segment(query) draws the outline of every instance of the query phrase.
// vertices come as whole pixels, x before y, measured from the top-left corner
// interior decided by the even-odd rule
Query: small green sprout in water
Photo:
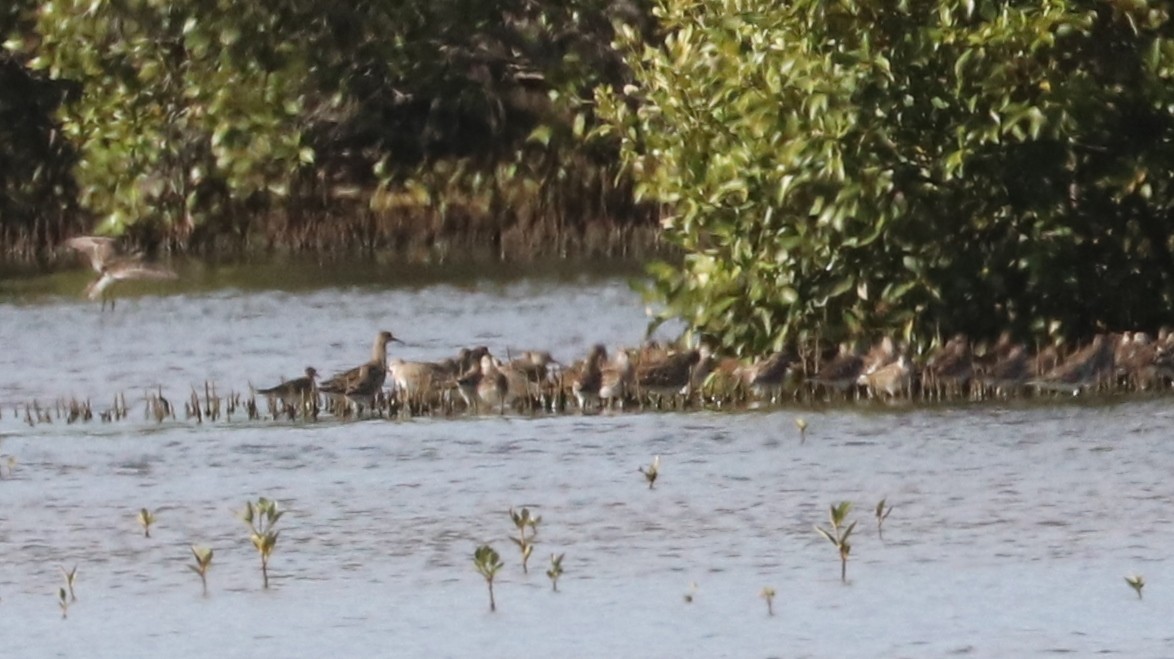
[[[493,586],[495,577],[497,573],[503,566],[498,554],[489,544],[479,546],[475,551],[474,556],[474,564],[477,570],[485,579],[488,586],[490,601],[490,611],[494,612],[496,608]]]
[[[551,563],[550,567],[546,572],[552,583],[552,588],[554,592],[558,592],[557,584],[564,571],[562,566],[562,562],[566,553],[556,555],[552,553],[550,559]]]
[[[138,522],[143,528],[145,537],[150,539],[150,527],[156,520],[154,514],[144,507],[138,512]]]
[[[528,574],[528,561],[533,551],[534,545],[533,540],[537,532],[537,526],[541,521],[541,516],[532,516],[528,508],[524,507],[520,513],[511,508],[509,514],[519,533],[519,537],[511,539],[518,547],[522,556],[522,564],[524,572]],[[527,537],[527,529],[529,529],[529,537]]]
[[[74,589],[77,573],[77,564],[72,569],[66,570],[63,565],[60,568],[66,580],[66,588],[68,588],[69,599],[72,602],[77,600]]]
[[[246,502],[246,507],[242,514],[242,518],[250,528],[252,543],[259,553],[261,561],[264,588],[268,589],[269,583],[267,567],[272,552],[276,545],[280,531],[273,529],[285,511],[279,511],[277,502],[261,497],[255,502]]]
[[[799,418],[795,418],[794,423],[800,433],[801,443],[805,443],[805,433],[808,426],[807,420],[801,417],[797,417]]]
[[[1125,577],[1125,580],[1135,591],[1140,600],[1142,597],[1142,590],[1146,584],[1142,575],[1132,575]]]
[[[830,541],[837,548],[841,562],[841,580],[846,584],[846,567],[851,548],[849,538],[856,525],[855,521],[845,527],[843,525],[846,517],[852,506],[851,502],[844,501],[838,504],[831,505],[829,515],[831,530],[826,530],[816,525],[815,530]]]
[[[58,593],[58,600],[59,606],[62,612],[62,617],[63,619],[67,618],[70,602],[67,596],[66,589],[61,586]]]
[[[213,549],[208,547],[197,547],[193,545],[191,549],[197,565],[189,565],[188,567],[194,571],[200,576],[202,583],[204,596],[207,596],[208,591],[206,578],[207,572],[210,567],[213,557]]]
[[[776,592],[774,588],[767,586],[762,589],[760,596],[766,601],[768,609],[768,615],[773,616],[773,600],[776,594]]]
[[[882,498],[877,505],[875,509],[875,515],[877,523],[878,538],[883,541],[883,523],[887,518],[894,508],[890,505],[886,507],[886,499]]]
[[[639,470],[645,477],[648,483],[649,489],[653,489],[654,486],[659,474],[659,455],[657,455],[647,469],[640,467]]]

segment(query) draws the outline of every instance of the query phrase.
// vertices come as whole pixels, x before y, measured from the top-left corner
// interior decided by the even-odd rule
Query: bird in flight
[[[115,283],[126,280],[139,279],[174,280],[179,276],[170,268],[146,261],[140,252],[126,253],[122,251],[115,239],[101,236],[77,236],[64,242],[67,247],[87,255],[97,276],[84,290],[84,294],[91,300],[101,300],[103,311],[108,300],[113,311],[115,301],[110,290]]]

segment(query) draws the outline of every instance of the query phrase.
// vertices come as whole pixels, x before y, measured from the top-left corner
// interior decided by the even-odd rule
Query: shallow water
[[[1174,419],[1168,397],[1122,403],[945,407],[895,411],[872,408],[537,417],[500,417],[316,423],[144,421],[140,392],[159,386],[176,401],[207,379],[238,390],[297,374],[308,362],[326,373],[364,360],[374,331],[387,327],[410,343],[395,350],[406,358],[440,358],[474,342],[496,350],[544,347],[567,361],[595,342],[636,343],[646,324],[644,306],[623,280],[604,275],[324,286],[287,290],[248,288],[145,289],[167,294],[125,298],[113,314],[74,298],[49,294],[0,300],[0,452],[18,461],[0,482],[0,601],[7,647],[21,656],[520,656],[1016,656],[1057,653],[1162,656],[1171,645],[1173,488],[1168,444]],[[126,422],[27,426],[12,414],[13,404],[71,395],[101,401],[110,389],[124,390],[135,414]],[[236,511],[258,496],[276,498],[287,511],[271,564],[272,588],[262,591],[258,560]],[[840,499],[853,501],[858,524],[845,586],[834,549],[812,529]],[[529,575],[522,573],[507,510],[527,505],[542,517]],[[499,611],[490,615],[485,585],[472,566],[472,551],[490,541],[506,562],[495,588]],[[188,565],[192,543],[216,548],[206,599]],[[77,565],[77,600],[63,621],[56,602],[62,567]],[[554,594],[544,573],[550,552],[566,552],[565,574]],[[870,510],[882,496],[895,506],[881,542]],[[661,455],[661,477],[650,491],[636,468]],[[145,505],[158,515],[151,539],[144,538],[134,516]],[[1150,584],[1139,601],[1122,577],[1137,572]],[[758,595],[765,585],[777,589],[773,618]],[[792,422],[798,415],[811,422],[802,445]]]

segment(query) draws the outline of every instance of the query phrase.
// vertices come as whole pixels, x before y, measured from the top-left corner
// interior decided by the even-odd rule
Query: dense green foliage
[[[53,116],[68,94],[69,85],[42,79],[30,73],[16,57],[0,48],[0,241],[10,244],[18,233],[30,236],[41,242],[57,242],[74,211],[76,191],[70,173],[75,151],[72,144],[61,138],[59,125]],[[0,35],[29,29],[28,11],[32,1],[23,0],[0,7]]]
[[[639,21],[640,9],[603,0],[536,2],[529,0],[376,0],[348,3],[301,0],[261,3],[226,3],[213,0],[122,0],[115,2],[22,0],[0,15],[8,57],[18,57],[35,79],[71,82],[78,91],[56,116],[78,157],[69,162],[80,200],[106,233],[162,234],[184,243],[229,230],[245,232],[252,217],[275,211],[290,215],[337,208],[341,203],[370,214],[424,207],[443,223],[458,215],[500,218],[524,200],[538,213],[574,215],[573,221],[631,198],[615,181],[615,154],[586,144],[594,86],[622,79],[622,60],[609,45],[614,34],[610,17],[619,6]]]
[[[1153,327],[1169,321],[1174,302],[1174,261],[1171,257],[1171,170],[1174,166],[1174,32],[1167,4],[1142,0],[1003,2],[964,0],[877,2],[866,0],[658,0],[663,42],[651,46],[632,31],[622,35],[638,85],[598,93],[598,112],[610,122],[601,132],[620,137],[624,159],[642,197],[669,204],[675,215],[663,221],[668,237],[687,251],[685,266],[656,268],[656,293],[697,329],[742,352],[889,331],[920,340],[957,329],[988,336],[1005,327],[1026,334],[1076,337],[1100,327]]]

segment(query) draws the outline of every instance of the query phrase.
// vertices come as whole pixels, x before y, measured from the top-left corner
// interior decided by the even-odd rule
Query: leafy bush
[[[598,132],[617,138],[640,197],[664,203],[673,213],[662,222],[668,238],[686,250],[684,265],[654,265],[654,294],[697,329],[738,351],[756,351],[886,331],[917,339],[963,330],[986,336],[1006,327],[1025,334],[1077,337],[1100,327],[1157,326],[1174,301],[1174,261],[1171,257],[1171,167],[1174,163],[1174,43],[1168,5],[1121,0],[1093,3],[1058,0],[1026,3],[956,0],[877,2],[850,0],[659,0],[657,10],[664,42],[650,46],[632,29],[620,33],[637,85],[597,92],[598,113],[609,122]]]

